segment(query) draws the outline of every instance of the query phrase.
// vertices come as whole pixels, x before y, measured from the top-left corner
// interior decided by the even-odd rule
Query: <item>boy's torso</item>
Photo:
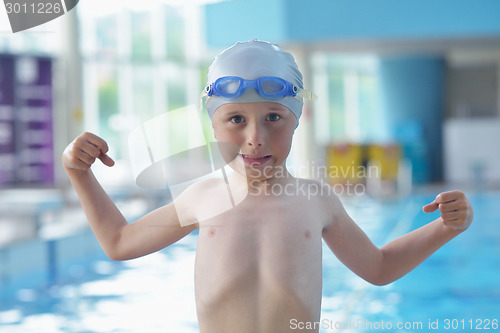
[[[291,320],[306,322],[318,321],[320,313],[322,282],[322,244],[321,239],[322,229],[330,221],[321,196],[308,197],[299,193],[289,195],[292,191],[287,194],[262,196],[249,196],[233,209],[200,224],[195,271],[195,291],[200,328],[202,333],[208,332],[289,332]],[[297,180],[297,186],[304,180]]]

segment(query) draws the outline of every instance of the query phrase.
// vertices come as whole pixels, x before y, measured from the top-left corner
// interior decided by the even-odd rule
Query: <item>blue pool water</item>
[[[0,250],[0,332],[17,333],[41,332],[46,333],[135,332],[173,332],[186,333],[197,332],[194,298],[193,269],[196,234],[187,237],[177,244],[149,256],[126,262],[112,262],[105,257],[91,233],[86,233],[53,241],[37,241]],[[500,331],[492,320],[500,320],[500,218],[495,209],[500,201],[500,193],[470,195],[475,211],[474,222],[470,229],[446,245],[410,274],[387,286],[377,287],[368,284],[345,268],[324,245],[323,257],[324,275],[323,300],[320,332],[436,332],[436,327],[441,331],[468,332],[477,330]],[[421,212],[421,206],[433,200],[433,196],[416,195],[409,199],[387,202],[374,201],[368,198],[355,198],[345,201],[350,214],[378,246],[383,245],[387,241],[427,223],[437,217],[436,213],[428,215]]]
[[[332,258],[331,252],[324,251],[324,274],[323,311],[322,318],[329,319],[321,332],[334,332],[330,320],[345,328],[342,332],[362,332],[385,331],[410,332],[436,332],[436,326],[441,331],[469,332],[477,330],[500,331],[500,301],[500,219],[496,208],[500,202],[500,194],[477,194],[470,197],[475,211],[474,223],[468,230],[447,244],[408,275],[387,286],[379,287],[365,283]],[[350,207],[350,214],[371,237],[377,245],[382,245],[389,239],[417,228],[438,217],[437,212],[429,215],[421,211],[422,205],[432,201],[434,196],[416,196],[403,203],[380,204],[360,203],[360,207]],[[397,328],[398,323],[402,329]],[[332,264],[328,263],[331,258]]]

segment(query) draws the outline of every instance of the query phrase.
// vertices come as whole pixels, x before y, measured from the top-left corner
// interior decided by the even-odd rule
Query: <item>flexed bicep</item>
[[[334,198],[332,203],[335,207],[335,211],[330,224],[323,229],[323,238],[325,242],[337,258],[352,271],[369,282],[373,282],[378,273],[379,264],[383,258],[380,249],[376,247],[366,234],[352,219],[345,210],[338,198]]]
[[[119,242],[117,248],[115,260],[126,260],[135,258],[155,252],[164,248],[176,242],[190,233],[197,228],[196,224],[184,226],[180,225],[176,209],[174,203],[170,203],[147,214],[135,222],[127,225],[122,229]]]

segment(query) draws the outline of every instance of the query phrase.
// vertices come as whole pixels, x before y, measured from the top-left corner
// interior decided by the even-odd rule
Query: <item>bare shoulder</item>
[[[202,193],[207,193],[212,191],[222,186],[224,186],[225,183],[223,179],[215,178],[207,178],[194,183],[187,187],[184,192],[189,195],[194,195]]]
[[[234,199],[228,190],[226,182],[223,179],[213,178],[201,180],[191,185],[184,190],[174,199],[174,203],[181,225],[195,223],[199,223],[218,215],[229,210],[233,207]]]
[[[340,202],[340,201],[333,187],[327,182],[323,180],[319,179],[312,179],[296,178],[297,182],[297,188],[301,189],[304,194],[304,192],[311,197],[315,197],[330,204],[333,202]]]
[[[338,213],[344,210],[342,203],[339,197],[336,193],[334,189],[330,184],[323,180],[315,179],[309,179],[297,178],[297,191],[306,196],[307,200],[316,202],[319,206],[320,209],[333,218],[338,215]]]
[[[318,208],[328,216],[328,217],[324,226],[326,229],[337,221],[345,220],[347,217],[347,213],[341,200],[334,187],[324,180],[314,179],[298,179],[297,185],[298,188],[303,187],[309,201],[315,201]]]
[[[204,198],[207,198],[207,196],[212,195],[220,190],[224,184],[224,181],[221,179],[211,178],[209,179],[204,179],[189,185],[185,189],[178,190],[179,192],[173,195],[174,199],[174,203],[180,204],[184,203],[188,203],[198,202]]]

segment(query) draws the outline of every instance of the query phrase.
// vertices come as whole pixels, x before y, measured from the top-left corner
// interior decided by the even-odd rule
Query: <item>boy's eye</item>
[[[281,118],[280,115],[279,115],[275,113],[272,113],[268,115],[266,120],[274,122],[275,121],[279,120]]]
[[[232,117],[231,117],[230,121],[233,123],[237,123],[236,124],[244,122],[244,118],[241,116],[237,115]]]

